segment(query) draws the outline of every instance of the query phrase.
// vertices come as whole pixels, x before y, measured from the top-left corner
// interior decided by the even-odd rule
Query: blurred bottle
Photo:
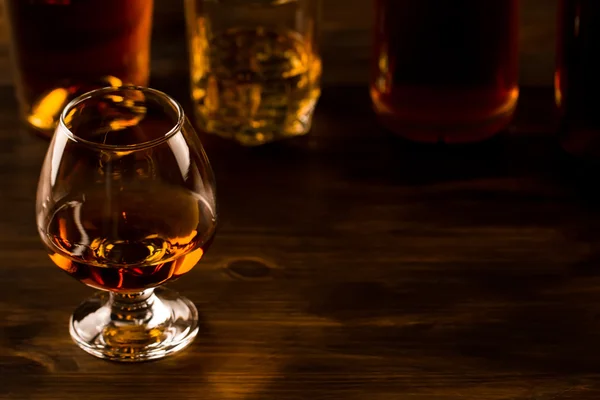
[[[8,32],[8,28],[6,20],[7,18],[5,10],[5,0],[0,0],[0,84],[5,85],[12,85],[12,80],[10,68],[9,37]]]
[[[591,160],[600,158],[600,11],[600,0],[561,0],[559,4],[558,19],[557,58],[555,78],[555,99],[560,119],[560,132],[562,145],[571,154]]]
[[[307,134],[311,128],[314,111],[320,95],[321,59],[318,50],[320,0],[185,0],[185,5],[188,35],[192,97],[194,102],[198,125],[203,131],[233,140],[244,146],[256,146],[275,141]]]
[[[374,107],[380,121],[385,127],[411,140],[423,142],[469,142],[483,140],[506,128],[511,121],[518,97],[518,0],[455,0],[449,1],[427,0],[375,0],[376,16],[373,67],[370,91]]]
[[[71,99],[88,90],[106,86],[119,86],[123,84],[147,85],[149,73],[149,54],[153,0],[5,0],[6,10],[11,40],[11,49],[16,90],[22,116],[29,126],[44,136],[50,136],[56,125],[60,112]]]

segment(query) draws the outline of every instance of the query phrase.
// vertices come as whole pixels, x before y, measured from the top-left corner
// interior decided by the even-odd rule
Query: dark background
[[[366,84],[368,77],[368,66],[370,55],[371,31],[373,20],[373,0],[322,0],[321,44],[324,61],[323,85],[354,84]],[[552,84],[554,63],[555,24],[557,0],[521,0],[521,28],[520,32],[521,70],[521,84],[527,86],[546,86]],[[153,50],[153,69],[155,73],[180,76],[187,71],[187,62],[183,0],[155,0]],[[9,83],[10,79],[7,44],[8,40],[4,22],[0,14],[0,84]]]

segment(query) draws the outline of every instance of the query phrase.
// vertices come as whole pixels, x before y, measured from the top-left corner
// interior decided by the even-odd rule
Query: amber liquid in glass
[[[59,113],[70,99],[86,91],[105,86],[117,86],[124,84],[147,85],[149,73],[149,48],[153,0],[6,0],[6,9],[11,35],[11,44],[18,97],[24,120],[39,133],[45,136],[51,136],[58,120]]]
[[[409,139],[422,142],[467,142],[483,140],[506,128],[511,121],[518,97],[518,0],[456,0],[448,1],[426,0],[376,0],[376,21],[371,93],[374,108],[382,124],[391,130]]]
[[[50,213],[42,235],[51,259],[56,265],[81,282],[96,288],[121,292],[134,292],[157,286],[179,277],[188,272],[199,262],[212,240],[216,226],[215,214],[206,201],[197,195],[182,188],[159,184],[147,183],[136,187],[130,186],[108,200],[102,189],[88,191],[83,195],[62,199]]]
[[[600,159],[600,51],[600,2],[593,0],[560,0],[558,19],[557,66],[555,77],[555,98],[561,120],[560,126],[562,146],[571,154],[592,160]]]

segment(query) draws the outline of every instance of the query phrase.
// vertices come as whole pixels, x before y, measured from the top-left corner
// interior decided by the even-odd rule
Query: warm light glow
[[[111,94],[112,95],[107,95],[106,98],[111,100],[112,102],[117,103],[121,103],[125,101],[124,97],[123,96]]]
[[[52,253],[54,254],[49,254],[49,258],[60,268],[65,271],[69,273],[71,273],[75,272],[75,267],[73,266],[71,261],[65,257],[62,256],[57,253]]]
[[[383,94],[389,93],[391,89],[391,82],[390,65],[388,48],[386,43],[383,43],[380,52],[378,59],[378,68],[377,75],[375,79],[375,85],[378,91]]]
[[[171,241],[173,245],[185,246],[189,244],[196,237],[198,233],[197,230],[192,230],[188,235],[184,236],[180,236],[174,237]]]
[[[28,118],[28,122],[32,125],[43,130],[49,130],[53,129],[63,108],[68,100],[69,92],[64,88],[58,88],[49,92],[39,100],[39,102],[32,107],[31,115]]]
[[[59,232],[60,238],[67,238],[68,236],[66,224],[66,220],[64,219],[59,219],[58,223],[59,227]]]
[[[388,53],[386,48],[384,46],[378,60],[379,71],[384,74],[387,74],[389,71],[389,58]]]
[[[560,108],[562,104],[561,78],[560,74],[557,70],[554,75],[554,92],[555,102],[556,106]]]
[[[123,86],[123,81],[115,76],[108,75],[103,77],[103,81],[104,81],[109,84],[109,86],[115,87],[119,87]]]
[[[203,250],[200,248],[196,250],[181,258],[176,261],[176,265],[174,271],[174,275],[178,276],[184,274],[188,272],[199,262],[203,255]]]

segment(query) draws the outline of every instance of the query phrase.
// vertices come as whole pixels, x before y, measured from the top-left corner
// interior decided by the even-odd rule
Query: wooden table
[[[198,267],[172,286],[194,301],[202,314],[201,332],[193,345],[180,355],[156,362],[122,365],[92,358],[72,343],[66,327],[70,313],[92,290],[77,283],[52,265],[40,243],[34,221],[36,179],[47,143],[20,130],[11,87],[0,89],[0,399],[168,399],[271,400],[292,399],[397,400],[536,400],[599,399],[600,391],[600,214],[593,191],[598,182],[583,174],[559,150],[550,134],[551,90],[524,90],[516,126],[510,134],[480,145],[453,148],[416,146],[388,137],[374,125],[365,88],[326,88],[318,109],[312,139],[255,149],[240,149],[209,137],[205,142],[218,179],[222,222],[214,245]]]

